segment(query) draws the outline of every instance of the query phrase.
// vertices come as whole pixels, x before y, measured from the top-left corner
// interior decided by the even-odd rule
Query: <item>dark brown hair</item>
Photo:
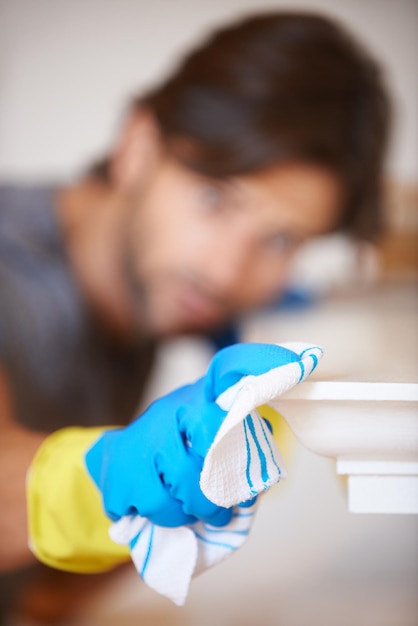
[[[380,197],[381,173],[389,127],[389,102],[378,65],[338,23],[322,16],[304,13],[281,12],[251,17],[217,31],[186,57],[170,78],[133,102],[133,108],[148,107],[154,113],[168,148],[182,161],[194,170],[215,177],[226,177],[256,170],[272,164],[288,161],[304,161],[326,166],[341,179],[345,190],[345,205],[340,226],[362,236],[370,236],[377,231],[380,219]]]

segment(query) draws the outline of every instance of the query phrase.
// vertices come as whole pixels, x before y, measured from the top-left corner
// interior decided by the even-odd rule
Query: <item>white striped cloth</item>
[[[259,501],[249,507],[237,506],[241,502],[249,501],[278,482],[286,473],[280,453],[267,425],[257,412],[257,407],[268,403],[308,377],[315,368],[322,355],[322,349],[314,345],[303,343],[280,344],[300,355],[300,360],[272,369],[264,374],[256,376],[246,376],[219,396],[216,403],[228,412],[205,459],[200,479],[201,488],[206,497],[219,506],[233,507],[233,517],[229,524],[220,528],[201,522],[177,528],[160,527],[137,515],[124,517],[111,527],[110,536],[117,543],[131,545],[131,556],[138,573],[151,588],[169,598],[178,605],[184,605],[192,576],[220,562],[240,547],[245,541],[249,533]]]

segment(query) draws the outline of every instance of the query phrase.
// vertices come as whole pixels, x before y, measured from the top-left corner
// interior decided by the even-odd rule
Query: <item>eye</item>
[[[265,239],[264,246],[265,250],[269,253],[281,255],[287,254],[293,252],[300,244],[300,240],[292,234],[283,232],[272,235]]]
[[[221,186],[214,183],[207,183],[202,186],[200,192],[200,196],[201,204],[203,208],[212,210],[221,207],[224,202],[225,198],[225,191]]]

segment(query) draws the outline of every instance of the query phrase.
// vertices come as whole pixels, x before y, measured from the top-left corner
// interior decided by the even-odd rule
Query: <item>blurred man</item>
[[[0,190],[0,311],[2,523],[0,535],[0,559],[2,571],[17,570],[34,560],[28,548],[25,478],[36,451],[50,441],[50,433],[71,425],[88,427],[127,424],[133,417],[150,370],[156,343],[162,338],[185,333],[219,334],[239,314],[277,298],[285,287],[290,261],[302,243],[325,233],[343,229],[363,238],[375,234],[380,223],[380,178],[388,127],[388,102],[377,65],[336,23],[314,15],[281,13],[249,18],[215,33],[185,59],[170,78],[133,102],[113,153],[70,188],[4,188]],[[115,556],[115,564],[127,557]]]

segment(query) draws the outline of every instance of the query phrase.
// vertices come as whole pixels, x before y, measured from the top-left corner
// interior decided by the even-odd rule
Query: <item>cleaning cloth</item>
[[[245,376],[237,383],[225,390],[217,399],[217,404],[227,413],[205,458],[200,479],[200,486],[206,497],[219,506],[233,507],[233,515],[230,523],[222,527],[215,527],[202,522],[175,528],[161,527],[138,515],[124,516],[110,527],[110,536],[116,543],[129,545],[133,562],[139,574],[150,587],[169,598],[178,605],[184,604],[192,577],[226,558],[244,543],[249,533],[259,501],[256,497],[286,476],[286,471],[279,450],[267,424],[259,415],[257,407],[268,403],[308,377],[315,368],[322,354],[321,347],[304,343],[287,343],[281,345],[299,355],[299,360],[274,368],[263,374]]]

